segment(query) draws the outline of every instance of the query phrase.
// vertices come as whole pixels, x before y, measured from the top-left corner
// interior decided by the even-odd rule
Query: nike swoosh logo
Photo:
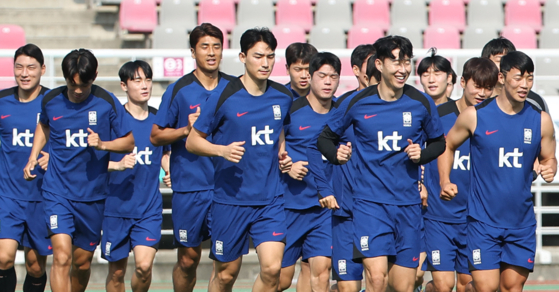
[[[246,112],[242,113],[237,113],[237,117],[240,117],[248,113],[249,112]]]
[[[55,121],[62,118],[64,116],[61,116],[57,117],[53,117],[54,122]]]
[[[12,115],[3,115],[2,114],[1,119],[4,119],[11,116]]]
[[[490,135],[495,133],[499,130],[490,131],[486,130],[486,135]]]
[[[94,242],[90,242],[90,246],[94,246],[98,244]]]
[[[533,263],[534,261],[533,260],[529,258],[528,261],[529,263]]]
[[[299,129],[299,130],[303,131],[301,130],[305,130],[311,127],[312,126],[308,126],[304,127],[300,126]]]
[[[372,115],[364,115],[364,119],[369,119],[378,115],[376,114]]]
[[[278,236],[283,235],[283,233],[279,233],[273,232],[273,236]]]
[[[194,109],[199,106],[201,105],[199,104],[195,105],[190,105],[190,109]]]
[[[413,261],[416,262],[414,261],[418,261],[419,258],[415,257],[413,257]]]
[[[156,239],[151,239],[153,238],[146,237],[146,240],[149,241],[156,241]]]

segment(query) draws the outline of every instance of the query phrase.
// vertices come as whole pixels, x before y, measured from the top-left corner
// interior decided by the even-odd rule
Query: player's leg
[[[16,286],[17,282],[17,278],[14,267],[14,263],[17,250],[18,246],[18,241],[11,239],[0,239],[0,291],[5,292],[11,292],[15,291]],[[5,223],[0,221],[0,225],[1,224]]]
[[[260,272],[255,281],[252,291],[264,292],[269,291],[269,292],[276,291],[279,284],[279,278],[281,267],[281,262],[285,245],[283,242],[277,242],[269,241],[259,244],[256,248],[260,265]]]
[[[466,286],[466,291],[487,292],[494,292],[499,288],[500,276],[501,258],[502,250],[501,246],[502,240],[500,239],[504,234],[503,229],[490,226],[482,222],[471,219],[469,219],[467,225],[467,238],[468,264],[472,277],[473,281]]]
[[[466,286],[466,291],[485,292],[495,292],[499,288],[500,276],[500,269],[493,269],[491,270],[477,270],[471,272],[473,280],[471,283],[471,287]]]
[[[471,274],[457,273],[456,278],[457,278],[456,285],[456,292],[464,292],[466,291],[466,287],[468,284],[468,283],[472,282],[472,278]]]
[[[46,266],[46,260],[48,255],[52,255],[52,248],[50,239],[48,237],[48,231],[45,227],[43,219],[44,213],[44,202],[28,202],[26,208],[26,223],[27,227],[23,235],[23,243],[25,255],[25,261],[27,273],[23,286],[23,292],[43,292],[47,283]]]
[[[383,291],[387,290],[388,280],[388,261],[387,256],[377,256],[379,257],[365,258],[363,260],[363,264],[366,275],[366,292]]]
[[[101,256],[109,262],[109,269],[106,280],[106,288],[107,292],[125,292],[125,282],[124,278],[126,273],[128,260],[131,244],[131,239],[130,235],[132,226],[135,222],[135,219],[124,218],[120,217],[106,216],[103,220],[103,234],[101,244]]]
[[[196,270],[200,260],[202,250],[200,245],[195,247],[178,247],[177,252],[177,262],[173,269],[173,286],[175,292],[184,291],[191,292],[194,288],[197,279]]]
[[[504,292],[522,291],[524,285],[530,272],[533,271],[536,246],[536,225],[534,225],[529,227],[517,229],[507,229],[504,238],[504,243],[502,247],[502,254],[500,291]]]
[[[297,292],[310,292],[312,291],[311,284],[311,273],[310,266],[309,262],[301,261],[300,266],[300,271],[297,282],[296,289]],[[280,276],[280,283],[281,281],[281,274]],[[285,253],[284,256],[285,258]]]
[[[414,291],[418,290],[419,291],[420,291],[424,281],[424,276],[425,272],[422,268],[424,262],[426,258],[426,252],[422,251],[420,254],[419,259],[419,265],[416,270],[416,277],[414,285]]]
[[[346,217],[332,216],[332,278],[337,281],[337,287],[339,292],[357,292],[361,290],[361,284],[363,272],[363,264],[353,260],[353,222],[351,217]]]
[[[453,291],[455,284],[455,273],[450,271],[432,271],[431,275],[433,279],[431,283],[434,289],[433,291],[448,292]],[[426,291],[428,291],[427,289],[426,287]]]
[[[312,291],[328,291],[330,274],[332,266],[331,264],[332,250],[332,219],[330,210],[317,207],[312,207],[304,216],[309,219],[307,220],[310,229],[303,243],[303,260],[308,260],[310,265],[311,277],[311,283]]]
[[[523,287],[528,277],[530,272],[528,269],[521,267],[507,264],[503,263],[501,266],[500,283],[500,292],[518,292],[523,290]]]
[[[12,292],[15,291],[17,280],[16,273],[14,267],[14,263],[19,242],[24,234],[25,226],[24,214],[22,202],[11,199],[10,198],[0,197],[0,291]]]
[[[124,279],[127,267],[128,257],[115,261],[109,263],[109,270],[106,281],[106,292],[125,292],[125,281]]]
[[[215,260],[214,263],[214,274],[213,278],[210,282],[208,289],[208,292],[231,292],[234,284],[236,280],[242,264],[242,256],[237,259],[229,262],[222,262]]]
[[[69,234],[59,233],[51,236],[51,242],[53,250],[53,261],[50,274],[50,280],[51,290],[54,292],[71,292],[71,281],[69,276],[72,262],[72,239]]]
[[[278,291],[283,291],[287,289],[291,286],[295,270],[295,266],[298,260],[303,254],[303,243],[309,223],[304,221],[303,212],[300,210],[296,210],[286,209],[285,212],[287,231],[290,235],[290,236],[286,238],[286,242],[281,265],[280,280]],[[308,262],[304,264],[301,261],[301,271],[297,283],[297,292],[310,291],[310,272]]]
[[[283,291],[288,289],[291,285],[295,272],[295,264],[286,267],[282,267],[280,273],[280,283],[278,286],[278,291]],[[299,291],[298,289],[300,285],[299,281],[301,281],[301,273],[303,273],[302,269],[303,269],[301,264],[301,272],[300,272],[297,284],[297,291]],[[309,283],[310,281],[310,274],[309,276]],[[306,272],[310,273],[310,270]],[[302,285],[300,286],[304,286],[306,285]],[[308,262],[307,265],[308,267]]]
[[[361,290],[361,281],[339,281],[337,282],[338,290],[340,292],[357,292]]]
[[[311,275],[311,283],[312,291],[321,291],[326,292],[328,291],[330,275],[331,267],[331,258],[323,256],[318,256],[316,257],[309,258],[310,269]]]
[[[135,271],[132,277],[131,284],[133,292],[148,292],[151,283],[153,263],[159,244],[161,237],[162,215],[160,210],[156,210],[154,214],[138,220],[133,226],[130,235],[135,258]]]
[[[72,292],[84,292],[87,287],[91,273],[91,264],[94,253],[93,251],[88,251],[76,246],[73,247],[72,263],[71,276],[72,288]]]
[[[24,248],[25,258],[25,262],[27,274],[23,286],[23,292],[40,292],[44,291],[47,281],[46,270],[46,263],[47,255],[40,255],[37,250],[26,247]],[[50,243],[47,248],[50,247]]]
[[[135,265],[135,273],[133,274],[131,284],[133,292],[147,292],[150,286],[152,278],[152,270],[154,258],[155,258],[156,250],[155,248],[147,246],[138,245],[134,247]]]
[[[457,253],[455,271],[456,269],[456,292],[466,292],[466,285],[473,280],[469,270],[468,261],[468,254],[469,254],[467,246],[467,223],[462,224],[456,224],[457,235],[456,241]]]
[[[412,291],[414,288],[415,282],[416,268],[406,267],[391,263],[388,263],[388,284],[393,290],[397,292]]]

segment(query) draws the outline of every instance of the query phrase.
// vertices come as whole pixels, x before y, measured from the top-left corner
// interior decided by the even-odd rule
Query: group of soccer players
[[[331,274],[339,291],[359,292],[364,273],[367,291],[421,291],[424,271],[431,271],[433,279],[424,290],[433,291],[520,291],[534,265],[536,225],[530,187],[537,175],[551,183],[557,170],[554,130],[544,101],[532,91],[534,62],[504,38],[488,42],[481,57],[466,61],[459,84],[465,89],[457,101],[448,98],[457,78],[448,60],[432,51],[416,68],[424,93],[406,84],[412,70],[413,47],[408,39],[398,36],[385,36],[371,45],[360,45],[352,52],[351,65],[360,86],[336,99],[341,70],[341,60],[332,53],[318,52],[311,44],[293,43],[286,50],[286,70],[291,80],[286,86],[268,79],[274,66],[277,41],[269,29],[249,29],[241,36],[239,59],[246,66],[244,75],[236,78],[219,71],[223,47],[223,32],[207,22],[191,30],[190,47],[197,68],[170,85],[164,94],[158,111],[148,106],[152,85],[152,70],[145,61],[127,62],[118,73],[128,101],[123,106],[113,94],[93,84],[97,75],[97,59],[88,49],[72,50],[61,62],[66,85],[50,90],[39,85],[46,68],[40,48],[29,43],[15,52],[14,69],[17,86],[0,92],[0,292],[14,292],[17,281],[13,263],[19,243],[25,247],[26,274],[24,292],[44,292],[46,256],[54,255],[50,278],[52,291],[79,292],[87,288],[93,254],[98,244],[109,263],[106,291],[125,291],[124,279],[129,253],[134,251],[135,265],[131,283],[133,291],[149,291],[153,262],[161,236],[162,200],[159,190],[159,170],[165,170],[164,182],[173,189],[172,214],[177,260],[172,276],[174,292],[194,290],[203,241],[211,238],[214,264],[208,291],[231,291],[252,238],[261,268],[252,291],[284,291],[291,286],[297,261],[301,259],[297,291],[328,291]]]

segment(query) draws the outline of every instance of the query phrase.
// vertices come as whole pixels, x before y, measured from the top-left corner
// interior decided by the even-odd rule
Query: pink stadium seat
[[[365,25],[355,25],[348,31],[348,36],[347,49],[353,49],[361,44],[371,44],[375,42],[378,38],[384,37],[384,33],[382,28],[373,26]]]
[[[313,25],[313,16],[312,5],[310,0],[278,0],[276,6],[276,25],[287,25],[298,26],[302,27],[306,31],[310,31]]]
[[[338,89],[335,94],[335,96],[339,96],[346,92],[357,88],[359,84],[353,72],[351,65],[351,61],[349,57],[341,58],[341,76],[339,85]]]
[[[275,61],[274,67],[272,71],[271,76],[287,76],[286,65],[286,61],[285,57],[280,57],[276,56]]]
[[[390,17],[389,0],[355,0],[353,10],[353,17],[354,25],[364,25],[380,27],[385,31],[389,29],[390,25]]]
[[[277,40],[277,45],[278,43],[277,49],[284,49],[288,47],[292,43],[299,42],[306,43],[306,35],[305,31],[302,27],[293,25],[284,25],[280,26],[275,26],[272,31]]]
[[[501,33],[502,36],[508,39],[514,44],[517,49],[537,49],[537,38],[535,30],[531,27],[525,26],[505,26]]]
[[[431,0],[430,4],[429,15],[429,26],[436,26],[441,25],[445,26],[450,25],[454,26],[461,32],[465,29],[466,19],[465,6],[463,0]]]
[[[439,49],[460,49],[460,34],[457,28],[453,26],[430,26],[425,30],[424,39],[424,48],[428,48],[435,47]]]
[[[17,85],[14,79],[13,70],[14,66],[13,62],[13,58],[6,57],[8,58],[0,58],[0,77],[4,78],[7,77],[9,78],[6,80],[0,80],[0,90],[12,87]]]
[[[151,33],[157,25],[157,5],[155,0],[122,0],[120,7],[120,11],[119,15],[120,21],[120,28],[129,32],[146,33]]]
[[[198,24],[201,24],[207,22],[219,27],[225,31],[230,32],[235,27],[236,23],[235,19],[236,15],[235,4],[233,0],[200,0],[199,5]]]
[[[0,49],[16,49],[26,44],[25,33],[22,27],[15,25],[0,25]],[[13,67],[13,63],[10,67],[11,68]]]
[[[536,32],[540,31],[542,27],[542,16],[540,4],[539,0],[510,0],[506,2],[505,11],[505,26],[529,26],[533,28]]]

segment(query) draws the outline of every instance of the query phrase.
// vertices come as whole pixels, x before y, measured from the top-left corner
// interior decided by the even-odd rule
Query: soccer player
[[[292,43],[285,49],[286,69],[291,81],[286,86],[292,93],[295,99],[299,97],[308,95],[310,88],[309,64],[312,57],[317,54],[317,50],[313,45],[305,43]]]
[[[460,196],[461,190],[452,181],[450,176],[456,149],[469,138],[470,147],[471,187],[468,202],[467,244],[469,269],[474,281],[466,287],[466,291],[521,291],[529,273],[533,270],[536,245],[536,221],[533,208],[531,189],[533,164],[538,157],[540,161],[537,172],[547,182],[551,182],[557,171],[557,161],[555,155],[555,141],[553,124],[549,114],[540,110],[526,100],[533,83],[534,64],[526,54],[517,51],[508,53],[501,59],[499,79],[502,89],[497,97],[489,99],[474,107],[469,107],[463,110],[448,134],[446,151],[438,160],[441,190],[440,197],[447,200]]]
[[[35,137],[29,160],[24,169],[24,177],[29,180],[36,178],[31,172],[38,163],[37,158],[46,143],[50,140],[50,157],[48,169],[44,176],[42,188],[44,201],[45,219],[50,232],[53,250],[53,261],[50,280],[52,292],[77,292],[84,291],[89,280],[91,262],[94,251],[100,240],[105,200],[108,193],[108,174],[109,152],[130,153],[134,147],[134,138],[129,125],[125,118],[124,108],[114,95],[93,84],[97,74],[97,58],[87,49],[72,50],[62,61],[62,70],[67,85],[49,91],[43,98],[40,119],[35,131]],[[111,141],[111,132],[118,138]]]
[[[103,224],[102,251],[102,257],[109,261],[109,271],[106,283],[106,290],[110,292],[125,291],[124,278],[130,251],[134,251],[135,269],[131,283],[132,291],[137,292],[148,291],[151,281],[151,272],[154,258],[161,235],[162,213],[162,198],[159,188],[159,173],[161,166],[167,172],[169,165],[169,147],[154,147],[150,141],[150,132],[144,130],[152,126],[157,110],[147,105],[151,96],[152,82],[152,71],[150,65],[144,61],[138,60],[125,63],[119,70],[122,90],[126,92],[128,101],[124,106],[127,113],[126,117],[131,126],[136,145],[133,152],[129,154],[111,154],[109,165],[110,176],[109,187],[109,195],[106,199]]]
[[[333,97],[339,83],[341,63],[338,57],[330,53],[322,52],[312,57],[309,65],[310,79],[310,90],[309,94],[294,101],[290,111],[288,125],[284,127],[285,135],[286,151],[290,154],[293,164],[289,173],[283,175],[283,181],[286,185],[285,192],[285,210],[288,235],[282,265],[280,284],[280,291],[288,289],[291,284],[295,269],[295,265],[299,257],[310,264],[310,282],[296,285],[306,285],[314,291],[328,291],[331,262],[332,247],[331,222],[331,210],[321,208],[317,198],[317,189],[312,175],[307,175],[308,169],[307,149],[320,132],[328,117],[333,105]]]
[[[2,171],[0,178],[0,291],[15,292],[17,279],[14,264],[18,245],[24,246],[26,268],[27,272],[23,288],[24,292],[43,292],[47,281],[45,270],[46,257],[52,253],[52,248],[47,231],[44,227],[43,218],[44,207],[41,192],[42,178],[47,167],[49,156],[47,152],[42,152],[38,162],[41,167],[36,171],[37,179],[33,182],[27,182],[21,175],[21,167],[26,161],[30,154],[33,141],[33,130],[36,126],[44,94],[48,89],[40,85],[41,77],[45,71],[44,59],[41,49],[33,44],[27,44],[17,49],[14,58],[14,73],[17,86],[0,91],[0,139],[2,147],[0,147],[0,167]]]
[[[424,90],[433,100],[437,106],[446,102],[449,100],[447,90],[449,84],[452,84],[452,68],[450,62],[445,58],[436,54],[436,49],[431,47],[431,56],[422,59],[417,68],[417,73],[420,77],[420,82]]]
[[[447,99],[449,99],[451,98],[454,87],[457,81],[457,75],[454,70],[454,69],[451,68],[451,72],[452,78],[451,82],[447,85],[447,89],[446,93]]]
[[[444,201],[439,198],[440,188],[437,161],[433,161],[426,166],[426,174],[425,185],[430,195],[428,199],[428,206],[425,211],[424,216],[427,252],[427,263],[424,268],[432,273],[433,282],[426,284],[426,291],[453,291],[455,285],[457,292],[464,292],[466,284],[471,281],[467,260],[468,253],[466,247],[466,209],[470,186],[470,146],[467,139],[456,151],[453,167],[450,176],[452,181],[457,184],[460,191],[459,195],[451,201]],[[438,112],[442,122],[445,134],[447,134],[454,124],[460,113],[470,106],[476,105],[491,97],[494,85],[498,78],[498,69],[490,60],[483,58],[471,58],[464,65],[460,83],[463,89],[463,96],[457,101],[452,100],[439,106]],[[455,280],[455,270],[457,275]]]
[[[190,42],[192,57],[196,62],[196,70],[184,76],[168,87],[162,98],[162,102],[152,128],[151,139],[154,146],[171,145],[171,151],[170,172],[173,192],[172,203],[172,214],[174,234],[174,241],[177,248],[177,261],[173,271],[173,287],[176,292],[191,292],[194,288],[197,276],[196,272],[201,256],[201,243],[210,238],[210,221],[209,212],[213,197],[214,189],[214,168],[210,158],[197,156],[185,150],[186,137],[191,133],[193,125],[210,95],[215,92],[221,92],[228,82],[233,79],[229,75],[219,72],[219,65],[222,58],[223,42],[223,34],[220,29],[208,23],[204,23],[194,29],[190,35]]]
[[[283,186],[280,181],[280,170],[287,173],[291,166],[291,161],[284,149],[283,125],[292,103],[292,93],[284,86],[268,79],[273,68],[277,43],[275,36],[267,29],[250,29],[243,33],[240,42],[241,48],[240,61],[245,64],[245,74],[229,82],[222,92],[216,92],[210,97],[187,140],[186,144],[187,150],[197,155],[214,157],[213,162],[215,169],[215,193],[211,209],[212,225],[212,247],[210,257],[214,260],[215,270],[214,276],[209,285],[209,292],[230,291],[241,268],[242,255],[248,253],[248,237],[251,236],[257,252],[260,264],[260,272],[253,286],[253,291],[276,291],[278,286],[286,232],[284,207]],[[211,135],[211,142],[207,140]]]
[[[412,44],[407,38],[396,36],[390,36],[379,39],[374,45],[377,58],[375,62],[377,69],[382,73],[379,85],[366,88],[350,99],[346,99],[332,115],[319,137],[317,145],[322,154],[331,162],[335,164],[345,163],[351,156],[355,160],[353,194],[354,258],[362,258],[366,271],[367,291],[384,291],[388,285],[396,291],[411,291],[414,286],[420,251],[418,243],[420,239],[421,200],[418,194],[419,165],[430,162],[444,151],[444,136],[436,108],[432,100],[421,92],[405,84],[411,70]],[[354,127],[355,141],[355,155],[348,154],[340,160],[337,149],[338,142],[345,131],[350,126]],[[422,151],[419,143],[425,140],[426,135],[427,145]]]
[[[372,44],[363,44],[356,47],[352,52],[350,60],[353,72],[358,81],[358,88],[355,90],[357,91],[361,90],[368,86],[369,82],[369,79],[366,73],[367,71],[367,61],[371,56],[375,54],[375,50]]]
[[[490,59],[492,61],[496,64],[499,69],[500,66],[500,62],[503,56],[511,52],[517,51],[514,45],[510,40],[500,37],[492,40],[487,43],[482,50],[482,54],[481,57]],[[539,95],[531,90],[530,90],[527,97],[527,101],[534,105],[539,109],[544,111],[549,112],[549,109],[544,99]],[[494,97],[500,94],[502,89],[502,85],[498,82],[495,87],[494,92]]]

